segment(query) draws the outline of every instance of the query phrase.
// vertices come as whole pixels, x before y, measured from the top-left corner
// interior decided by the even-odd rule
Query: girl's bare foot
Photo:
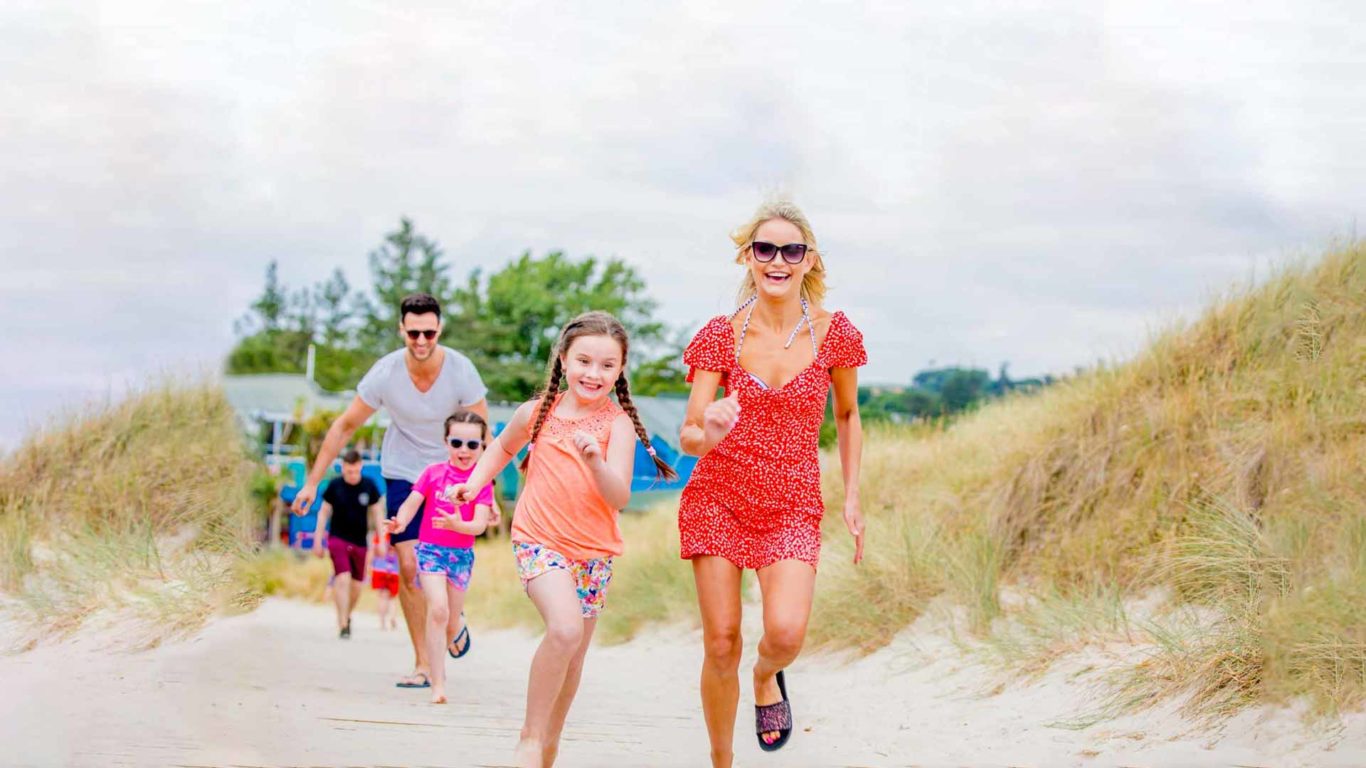
[[[431,703],[436,704],[447,704],[447,698],[443,690],[434,689],[431,699]]]
[[[520,768],[546,768],[543,759],[543,749],[540,743],[528,738],[523,738],[518,744],[514,751],[514,764]]]
[[[542,749],[542,768],[552,768],[558,753],[558,739],[546,745]]]

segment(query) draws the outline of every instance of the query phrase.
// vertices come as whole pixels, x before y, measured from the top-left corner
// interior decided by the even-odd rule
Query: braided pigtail
[[[637,410],[632,401],[626,375],[624,371],[616,381],[615,390],[619,404],[631,419],[637,435],[641,442],[646,448],[656,467],[656,477],[671,482],[677,480],[678,476],[674,469],[658,455],[651,443],[649,436],[639,417]]]
[[[541,396],[541,402],[537,410],[537,415],[533,425],[528,443],[528,451],[520,465],[520,469],[524,472],[528,470],[531,453],[544,422],[552,406],[556,395],[559,391],[563,374],[563,367],[558,354],[553,354],[547,382]]]

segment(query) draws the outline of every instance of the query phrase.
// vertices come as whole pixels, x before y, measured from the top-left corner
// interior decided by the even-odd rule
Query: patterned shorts
[[[530,582],[537,577],[556,569],[568,571],[574,579],[583,618],[591,618],[598,616],[605,606],[607,589],[612,576],[612,557],[583,560],[572,560],[539,544],[513,541],[513,548],[517,563],[519,576],[525,589]]]
[[[473,548],[444,546],[419,541],[415,550],[419,574],[444,574],[451,585],[462,591],[466,591],[470,582],[474,560]]]

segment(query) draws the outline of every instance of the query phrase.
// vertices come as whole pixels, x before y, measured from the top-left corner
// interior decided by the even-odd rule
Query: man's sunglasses
[[[430,341],[436,338],[439,332],[440,331],[432,329],[422,330],[411,330],[406,330],[407,337],[411,340],[417,340],[420,336]]]
[[[447,441],[452,448],[458,449],[464,446],[471,450],[478,450],[482,445],[484,441],[475,439],[469,440],[463,440],[456,438],[452,438]]]
[[[752,252],[756,260],[762,263],[772,262],[780,251],[784,260],[789,264],[799,264],[805,257],[808,247],[805,243],[794,243],[778,246],[772,243],[761,241],[754,241],[751,245]]]

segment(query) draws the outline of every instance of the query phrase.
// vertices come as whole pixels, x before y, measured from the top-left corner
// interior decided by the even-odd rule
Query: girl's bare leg
[[[583,618],[583,636],[580,645],[569,666],[559,695],[555,701],[552,711],[548,736],[543,745],[543,768],[551,768],[557,756],[561,734],[570,708],[580,683],[585,657],[591,642],[591,638],[596,625],[597,618]]]
[[[584,624],[572,574],[564,570],[551,570],[533,579],[528,585],[528,594],[543,618],[546,632],[532,660],[528,683],[526,713],[520,739],[514,754],[515,764],[521,768],[544,768],[544,747],[548,740],[553,709],[562,689],[570,664],[583,642]]]
[[[456,587],[447,580],[446,587],[449,610],[449,617],[443,635],[446,639],[446,648],[450,648],[451,644],[459,633],[463,622],[463,609],[466,593]]]
[[[380,630],[388,629],[390,609],[390,599],[387,590],[382,589],[377,591],[377,610],[379,618]]]
[[[444,574],[419,573],[425,604],[425,615],[427,623],[423,633],[426,643],[426,657],[429,662],[429,677],[431,684],[431,701],[435,704],[446,704],[445,686],[444,639],[451,610],[449,605],[446,586],[447,580]]]

